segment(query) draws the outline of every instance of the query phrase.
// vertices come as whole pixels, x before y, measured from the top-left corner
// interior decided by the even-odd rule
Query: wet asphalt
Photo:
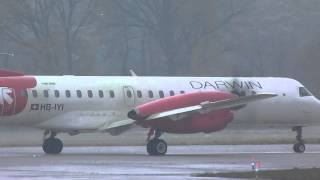
[[[261,165],[261,170],[276,169],[309,168],[320,167],[320,145],[307,145],[307,149],[305,153],[301,154],[292,153],[292,145],[209,145],[201,145],[197,146],[169,146],[167,156],[147,156],[144,146],[121,146],[65,147],[63,151],[60,155],[45,155],[40,147],[0,147],[0,179],[101,179],[204,179],[190,176],[192,173],[219,172],[250,171],[252,161],[259,161]]]

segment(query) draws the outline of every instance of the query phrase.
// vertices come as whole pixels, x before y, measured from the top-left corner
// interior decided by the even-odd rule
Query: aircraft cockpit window
[[[48,90],[45,90],[43,91],[44,97],[49,97],[49,95]]]
[[[55,89],[54,94],[56,98],[60,97],[60,93],[57,89],[56,91]]]
[[[87,93],[89,98],[92,98],[93,97],[93,93],[92,90],[88,90]]]
[[[181,92],[180,90],[180,94],[185,94],[185,91],[182,90]]]
[[[81,98],[82,96],[82,94],[80,90],[75,91],[77,92],[77,97]]]
[[[299,87],[299,93],[300,97],[312,96],[312,94],[304,87]]]
[[[34,98],[35,96],[35,99],[38,95],[38,94],[36,90],[32,90],[32,94]]]

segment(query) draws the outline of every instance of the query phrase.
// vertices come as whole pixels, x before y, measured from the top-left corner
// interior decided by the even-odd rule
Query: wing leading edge
[[[186,116],[191,113],[197,113],[195,112],[201,113],[205,113],[221,109],[231,108],[235,108],[241,106],[241,105],[245,105],[249,103],[258,101],[275,97],[277,96],[277,94],[269,93],[265,93],[261,94],[257,94],[249,96],[241,97],[233,99],[227,99],[219,101],[211,102],[207,101],[202,103],[198,105],[181,108],[167,111],[158,113],[149,116],[144,120],[152,120],[166,117],[179,116],[185,117]],[[175,117],[171,119],[181,119],[183,118],[179,118]]]

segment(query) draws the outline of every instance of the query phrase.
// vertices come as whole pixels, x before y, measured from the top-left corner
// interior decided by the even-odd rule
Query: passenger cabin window
[[[60,97],[60,94],[58,90],[56,90],[55,89],[54,94],[56,98]]]
[[[128,89],[126,93],[128,98],[132,98],[132,92],[129,90]]]
[[[113,90],[110,90],[109,93],[110,97],[113,98],[115,97],[115,94]]]
[[[34,98],[35,96],[35,99],[38,95],[38,94],[36,90],[32,90],[32,94]]]
[[[68,97],[72,97],[71,96],[70,90],[66,90],[65,92],[66,96],[66,97],[70,98]]]
[[[153,93],[150,89],[148,92],[149,98],[153,98],[154,96],[153,97]]]
[[[138,98],[142,98],[142,93],[139,89],[137,92],[137,96]]]
[[[168,93],[170,93],[170,96],[174,96],[175,94],[173,90],[172,90]]]
[[[312,96],[312,94],[304,87],[299,87],[299,93],[300,97]]]
[[[92,90],[88,90],[87,93],[89,98],[92,98],[93,96]]]
[[[75,91],[77,92],[77,97],[81,98],[82,96],[82,94],[80,90]]]
[[[48,98],[46,97],[50,97],[49,96],[48,90],[44,90],[43,92],[44,96],[44,97]]]
[[[185,94],[185,91],[182,90],[181,92],[180,90],[180,94]]]
[[[22,96],[27,97],[28,97],[28,93],[27,90],[22,90],[21,93]]]
[[[164,93],[161,89],[159,92],[159,96],[160,98],[164,98]]]
[[[104,97],[104,94],[102,90],[99,90],[98,93],[99,93],[99,97],[102,98]]]

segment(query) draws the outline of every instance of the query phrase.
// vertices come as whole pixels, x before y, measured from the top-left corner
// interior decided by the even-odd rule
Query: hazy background
[[[283,76],[297,79],[303,82],[315,95],[320,95],[320,80],[319,76],[320,54],[320,0],[314,0],[304,1],[300,0],[0,0],[0,67],[24,72],[28,74],[47,75],[73,74],[78,75],[128,75],[128,69],[133,69],[138,75],[185,76]],[[275,130],[259,134],[263,137],[274,139],[273,134],[280,137],[288,137],[291,142],[294,138],[294,133],[284,134]],[[240,142],[241,132],[222,132],[222,135],[231,135],[231,144],[237,136],[236,142]],[[9,143],[14,141],[6,141],[6,137],[15,137],[8,133],[0,138],[0,142]],[[41,142],[38,132],[30,133],[30,139],[38,138],[37,142]],[[258,131],[245,133],[243,137],[254,137]],[[206,140],[211,141],[213,137],[219,137],[219,133],[214,133]],[[195,135],[195,142],[204,135]],[[95,137],[90,135],[81,137]],[[7,132],[5,128],[2,133]],[[16,136],[18,141],[20,136]]]
[[[320,53],[320,1],[316,0],[302,1],[298,0],[149,0],[0,0],[0,52],[5,53],[14,53],[14,57],[0,53],[0,62],[1,67],[22,71],[31,74],[50,74],[54,75],[63,74],[88,75],[127,75],[130,68],[134,69],[139,75],[201,76],[283,76],[295,78],[302,81],[316,94],[320,94],[318,73]]]

